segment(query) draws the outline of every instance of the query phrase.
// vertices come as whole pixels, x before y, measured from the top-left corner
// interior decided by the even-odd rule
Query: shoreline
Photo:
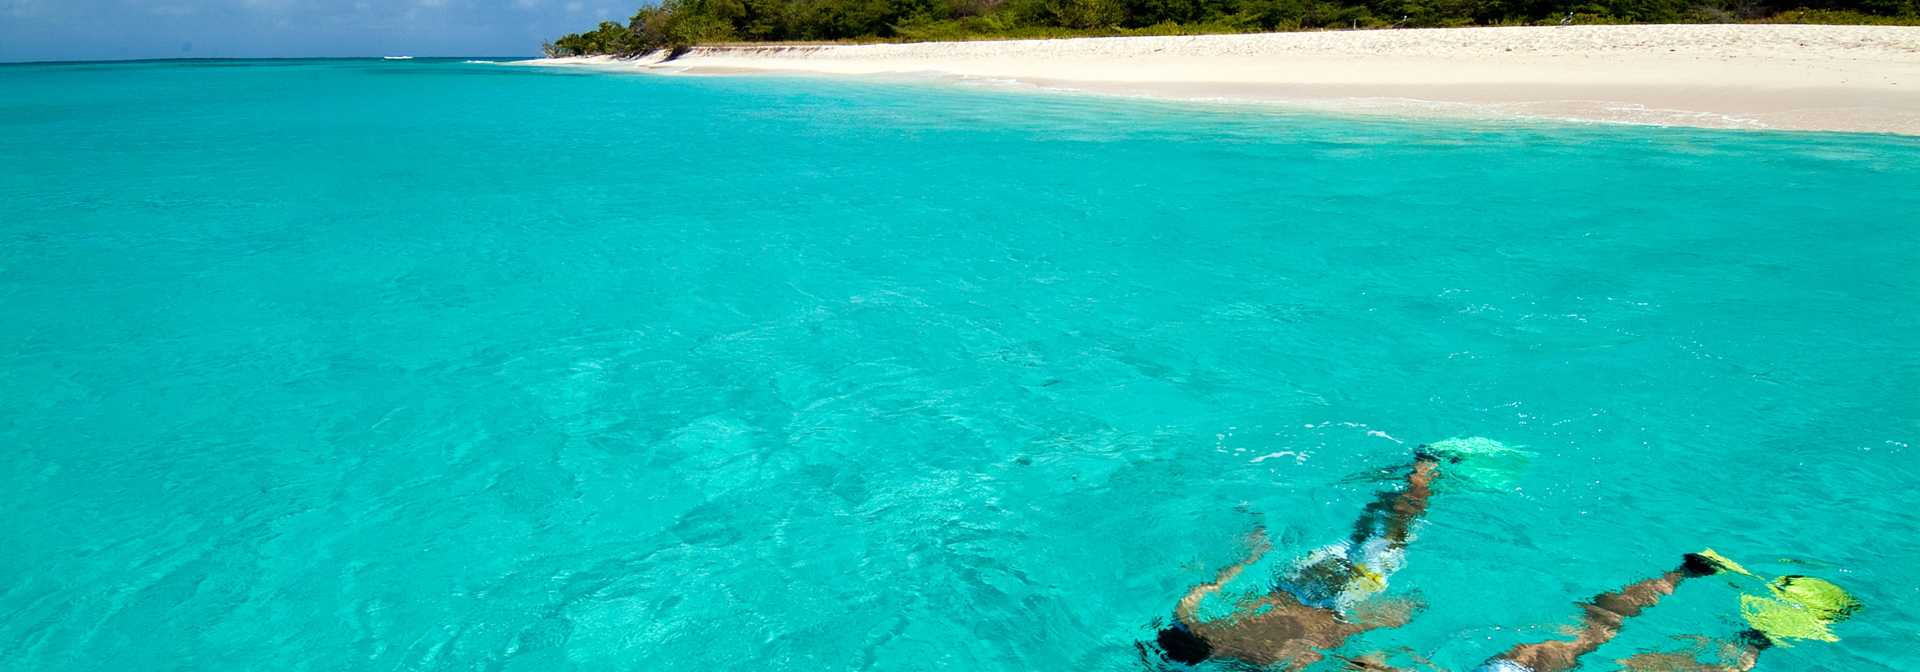
[[[1175,100],[1227,100],[1289,103],[1309,108],[1408,115],[1534,118],[1701,127],[1920,134],[1920,27],[1777,24],[1656,24],[1632,25],[1375,30],[1152,37],[1118,37],[849,45],[698,46],[675,60],[572,57],[518,62],[524,65],[590,67],[684,75],[913,76]]]

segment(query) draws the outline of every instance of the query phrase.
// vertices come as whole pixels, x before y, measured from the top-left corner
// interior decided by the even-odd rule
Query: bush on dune
[[[595,31],[568,35],[542,46],[549,56],[596,55],[632,56],[666,50],[674,57],[692,45],[740,41],[753,42],[806,41],[881,42],[1134,35],[1182,35],[1325,29],[1523,25],[1640,23],[1806,23],[1876,25],[1920,25],[1920,0],[1813,0],[1821,5],[1782,10],[1758,0],[666,0],[639,10],[626,25],[603,21]]]

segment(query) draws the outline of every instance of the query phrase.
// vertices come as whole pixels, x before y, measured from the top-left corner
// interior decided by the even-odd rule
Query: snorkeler
[[[1193,665],[1210,658],[1226,658],[1263,666],[1284,663],[1293,671],[1324,659],[1323,651],[1339,647],[1352,635],[1379,628],[1405,625],[1416,605],[1408,600],[1367,600],[1386,588],[1386,578],[1401,566],[1405,547],[1412,539],[1412,525],[1426,512],[1438,461],[1423,445],[1402,490],[1383,493],[1365,508],[1351,537],[1311,553],[1266,596],[1235,604],[1231,615],[1205,620],[1199,614],[1200,603],[1210,593],[1216,593],[1271,548],[1261,528],[1252,533],[1253,551],[1248,559],[1222,570],[1212,582],[1194,586],[1175,608],[1176,625],[1159,632],[1157,640],[1169,660]]]
[[[1838,586],[1817,578],[1792,575],[1779,577],[1765,584],[1773,596],[1742,595],[1742,612],[1750,626],[1726,642],[1695,636],[1696,648],[1685,652],[1644,652],[1616,661],[1631,672],[1746,672],[1753,669],[1761,652],[1792,639],[1838,641],[1827,626],[1849,618],[1861,608],[1860,603]],[[1472,672],[1565,672],[1576,667],[1579,659],[1614,638],[1626,620],[1657,604],[1663,596],[1672,594],[1682,580],[1726,572],[1761,578],[1709,549],[1697,554],[1686,554],[1680,567],[1581,603],[1581,625],[1566,632],[1575,638],[1518,645],[1486,661]],[[1352,670],[1387,672],[1417,672],[1412,669],[1385,665],[1377,655],[1358,658],[1339,657]],[[1705,663],[1696,659],[1699,653],[1711,653],[1727,662]],[[1430,669],[1441,669],[1422,659]]]
[[[1195,586],[1175,606],[1176,624],[1157,633],[1157,644],[1167,660],[1194,666],[1209,659],[1228,659],[1263,667],[1284,664],[1287,670],[1298,670],[1322,660],[1356,633],[1405,625],[1420,605],[1411,599],[1378,599],[1388,576],[1401,567],[1414,524],[1426,513],[1441,459],[1451,462],[1447,476],[1469,486],[1495,486],[1529,455],[1486,439],[1472,438],[1420,446],[1403,489],[1383,493],[1363,511],[1350,538],[1310,553],[1265,596],[1236,602],[1227,615],[1203,619],[1199,607],[1208,594],[1215,594],[1271,549],[1262,528],[1249,535],[1254,548],[1246,560],[1221,570],[1213,581]],[[1839,586],[1810,577],[1784,576],[1767,584],[1774,597],[1742,596],[1742,611],[1751,626],[1730,642],[1718,642],[1718,656],[1731,662],[1701,664],[1692,653],[1643,653],[1618,661],[1634,672],[1745,672],[1752,669],[1761,651],[1791,638],[1837,641],[1826,626],[1851,616],[1861,606]],[[1677,568],[1581,603],[1580,625],[1565,632],[1575,638],[1519,645],[1486,661],[1472,672],[1568,672],[1579,659],[1615,638],[1626,620],[1657,604],[1684,580],[1725,572],[1760,578],[1710,549],[1685,556]],[[1335,655],[1353,670],[1415,672],[1387,665],[1377,656],[1353,658]],[[1704,648],[1715,639],[1695,638]]]

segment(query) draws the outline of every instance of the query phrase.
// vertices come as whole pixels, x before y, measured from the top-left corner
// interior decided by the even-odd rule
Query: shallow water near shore
[[[0,568],[0,670],[397,670],[1154,670],[1140,649],[1187,588],[1241,557],[1256,526],[1293,558],[1346,534],[1362,505],[1399,478],[1416,443],[1485,436],[1537,454],[1512,491],[1439,494],[1390,591],[1427,602],[1409,627],[1356,638],[1341,653],[1408,649],[1458,672],[1516,643],[1553,637],[1580,599],[1673,568],[1682,553],[1711,547],[1760,573],[1817,575],[1848,587],[1868,608],[1834,629],[1844,640],[1768,650],[1761,670],[1917,670],[1916,414],[1920,138],[1339,116],[1262,106],[1191,104],[815,79],[635,76],[417,59],[0,66],[0,315]],[[1641,650],[1684,648],[1676,636],[1734,634],[1742,581],[1691,581],[1586,661],[1593,671]]]

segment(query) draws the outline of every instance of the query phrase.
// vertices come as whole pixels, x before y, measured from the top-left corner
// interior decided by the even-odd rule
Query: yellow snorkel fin
[[[1720,571],[1729,571],[1758,579],[1765,580],[1764,578],[1750,572],[1737,563],[1721,555],[1709,548],[1704,550],[1698,554]]]
[[[1741,613],[1748,624],[1774,644],[1791,647],[1790,640],[1840,641],[1830,628],[1831,624],[1848,619],[1864,607],[1859,601],[1839,586],[1821,579],[1796,575],[1784,575],[1767,582],[1770,596],[1741,595]],[[1698,555],[1718,569],[1764,580],[1733,561],[1707,548]]]

